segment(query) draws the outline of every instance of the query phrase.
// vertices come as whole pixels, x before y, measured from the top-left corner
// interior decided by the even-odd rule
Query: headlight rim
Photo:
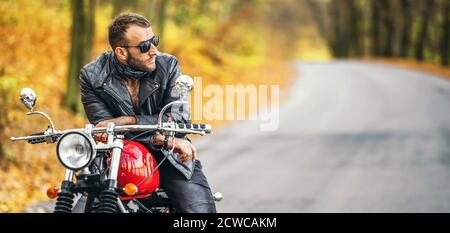
[[[94,158],[95,158],[96,154],[95,146],[96,144],[92,137],[89,137],[86,133],[80,132],[69,132],[64,134],[59,138],[56,149],[57,157],[59,161],[63,166],[64,167],[75,172],[76,172],[85,168],[90,165]],[[62,160],[59,151],[60,142],[67,136],[69,135],[73,135],[74,134],[78,134],[85,138],[89,143],[91,147],[91,155],[88,162],[83,166],[82,167],[74,168],[69,166],[65,163]]]

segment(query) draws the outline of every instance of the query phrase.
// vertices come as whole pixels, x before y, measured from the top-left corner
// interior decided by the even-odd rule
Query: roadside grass
[[[406,68],[415,70],[428,73],[445,78],[446,79],[450,80],[450,67],[445,67],[438,64],[431,63],[425,62],[421,62],[414,60],[410,59],[392,58],[376,58],[366,57],[362,59],[362,61],[376,63],[384,64],[399,67]]]

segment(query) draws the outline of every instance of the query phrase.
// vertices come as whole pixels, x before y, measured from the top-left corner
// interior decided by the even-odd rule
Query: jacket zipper
[[[155,108],[157,109],[158,107],[154,101],[155,100],[151,97],[151,93],[149,97],[150,99],[150,105],[149,114],[152,115],[154,114]]]
[[[153,115],[154,113],[154,111],[156,111],[158,107],[157,105],[156,107],[156,104],[153,98],[152,97],[153,93],[160,87],[158,86],[157,88],[153,89],[151,93],[149,94],[147,98],[149,98],[150,102],[150,112],[149,110],[150,115]]]
[[[151,106],[150,105],[149,114],[152,115],[153,115],[154,109],[152,107],[155,106],[157,108],[156,104],[154,102],[152,97],[153,93],[157,91],[159,87],[159,84],[156,84],[156,88],[153,88],[151,92],[147,95],[147,99],[149,99],[150,103]],[[142,106],[141,102],[143,103],[146,101],[141,99],[139,101],[139,107],[141,110],[142,112]],[[153,106],[152,105],[153,102]]]
[[[133,116],[136,116],[135,113],[130,111],[129,108],[128,108],[124,105],[123,101],[120,101],[120,97],[117,96],[114,92],[109,90],[110,89],[104,88],[105,92],[109,94],[114,99],[116,99],[114,100],[120,104],[118,105],[120,105],[124,108],[127,113]]]

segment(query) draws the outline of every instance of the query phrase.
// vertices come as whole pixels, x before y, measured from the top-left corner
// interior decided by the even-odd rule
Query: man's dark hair
[[[133,13],[123,13],[114,18],[114,19],[108,28],[108,37],[110,45],[113,49],[117,47],[126,43],[125,37],[125,33],[131,23],[142,27],[147,28],[151,26],[150,22],[144,17],[140,15]]]

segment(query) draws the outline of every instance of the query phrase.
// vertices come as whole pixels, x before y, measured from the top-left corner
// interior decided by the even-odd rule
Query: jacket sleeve
[[[98,97],[94,91],[94,89],[89,81],[88,73],[85,68],[82,68],[80,72],[80,82],[81,100],[84,107],[85,112],[90,123],[94,125],[101,121],[110,119],[114,118],[112,113],[102,100]]]

